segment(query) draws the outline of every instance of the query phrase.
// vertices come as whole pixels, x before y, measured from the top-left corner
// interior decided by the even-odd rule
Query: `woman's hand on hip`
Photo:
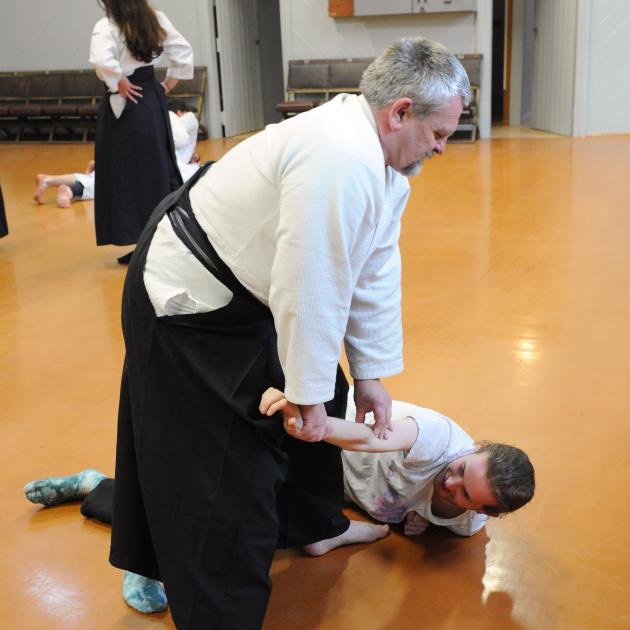
[[[119,80],[118,85],[118,93],[126,99],[130,100],[134,103],[138,103],[137,99],[142,97],[142,87],[131,83],[125,76]]]

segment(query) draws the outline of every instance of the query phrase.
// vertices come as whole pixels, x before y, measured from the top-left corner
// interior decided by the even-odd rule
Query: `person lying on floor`
[[[187,181],[200,167],[200,155],[195,151],[199,125],[194,113],[189,110],[185,100],[174,100],[169,102],[169,115],[177,162],[183,181]],[[33,200],[40,205],[44,203],[43,198],[45,191],[50,187],[58,187],[56,195],[56,205],[61,208],[68,208],[72,202],[81,200],[85,201],[94,199],[95,181],[95,161],[91,159],[83,173],[70,173],[57,175],[53,174],[40,173],[35,176],[36,187],[33,193]]]
[[[431,525],[443,526],[459,535],[470,536],[482,529],[490,516],[499,516],[517,510],[532,499],[535,486],[534,469],[527,455],[517,447],[491,442],[476,443],[457,423],[438,412],[401,401],[392,401],[392,428],[387,439],[378,439],[371,430],[369,414],[365,424],[354,421],[356,414],[350,394],[346,419],[328,418],[326,441],[341,447],[344,472],[344,489],[346,497],[384,525],[354,521],[346,532],[335,538],[320,541],[303,547],[309,555],[320,556],[342,545],[374,541],[387,535],[390,523],[404,523],[403,530],[406,535],[420,535]],[[115,482],[96,470],[89,469],[66,477],[49,477],[26,484],[24,491],[29,501],[47,506],[83,498],[81,514],[111,524]],[[157,612],[165,609],[167,603],[162,584],[126,571],[123,582],[123,597],[129,605],[142,612]],[[282,411],[286,433],[299,440],[302,423],[299,408],[288,402],[281,391],[271,388],[262,395],[259,412],[269,416]]]

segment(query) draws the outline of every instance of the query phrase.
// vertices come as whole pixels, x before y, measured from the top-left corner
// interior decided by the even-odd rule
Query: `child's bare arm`
[[[416,422],[411,418],[402,418],[392,422],[393,429],[389,432],[387,441],[377,438],[369,425],[345,421],[337,418],[329,417],[327,431],[324,441],[334,444],[345,450],[368,452],[383,452],[403,450],[409,450],[416,440],[418,431]],[[282,410],[284,417],[284,427],[288,434],[299,439],[302,425],[302,420],[297,406],[287,401],[282,392],[270,387],[261,397],[260,412],[266,415],[272,415],[278,411]]]

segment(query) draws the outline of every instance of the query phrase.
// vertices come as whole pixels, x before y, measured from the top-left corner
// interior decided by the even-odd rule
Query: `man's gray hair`
[[[455,96],[460,95],[465,106],[469,103],[472,97],[468,75],[459,60],[443,45],[428,39],[419,37],[405,37],[393,43],[370,64],[363,74],[359,88],[372,108],[379,109],[385,107],[397,99],[406,97],[412,99],[414,112],[419,116],[425,116],[442,108]]]

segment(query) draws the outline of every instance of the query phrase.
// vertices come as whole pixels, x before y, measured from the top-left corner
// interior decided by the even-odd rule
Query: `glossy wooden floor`
[[[265,630],[490,629],[605,629],[630,627],[630,377],[630,204],[627,193],[630,170],[630,137],[554,138],[505,139],[450,146],[445,157],[430,161],[414,186],[402,229],[406,372],[388,383],[394,395],[450,414],[474,436],[510,442],[527,449],[537,469],[538,493],[532,504],[467,540],[434,529],[414,541],[396,533],[375,544],[340,549],[323,558],[307,558],[294,551],[279,552],[272,568],[274,587]],[[0,241],[0,365],[2,453],[0,544],[1,551],[0,624],[4,628],[57,630],[173,628],[168,613],[145,618],[125,606],[120,595],[120,573],[107,565],[108,528],[82,519],[76,504],[42,510],[26,502],[21,487],[29,479],[95,467],[112,474],[119,375],[123,353],[119,319],[121,288],[125,272],[114,260],[127,249],[95,248],[92,203],[78,203],[63,211],[49,204],[37,207],[29,199],[37,171],[62,172],[79,170],[91,155],[91,146],[0,146],[0,173],[11,233]],[[203,159],[220,156],[225,146],[208,142],[200,146]]]

